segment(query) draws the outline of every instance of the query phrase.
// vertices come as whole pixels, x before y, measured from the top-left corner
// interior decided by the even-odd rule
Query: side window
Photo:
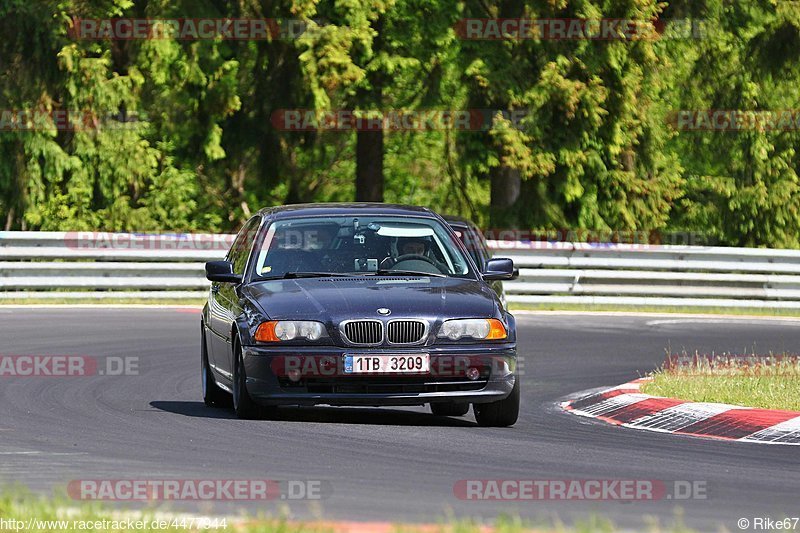
[[[479,270],[483,271],[485,267],[486,258],[480,251],[476,249],[472,254],[473,259],[475,262]]]
[[[469,254],[475,263],[479,270],[483,271],[485,258],[483,258],[481,246],[474,232],[469,229],[459,229],[458,232],[459,236],[467,249]]]
[[[233,243],[226,259],[233,264],[233,271],[237,274],[244,274],[244,272],[249,255],[260,225],[261,217],[254,217],[247,222],[240,231]]]
[[[483,258],[484,256],[484,261],[492,258],[493,254],[489,248],[485,237],[482,232],[476,228],[474,230],[482,252]]]

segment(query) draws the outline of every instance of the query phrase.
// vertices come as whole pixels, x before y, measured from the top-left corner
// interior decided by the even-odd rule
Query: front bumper
[[[516,379],[516,346],[512,342],[503,344],[455,346],[450,345],[403,348],[346,348],[331,346],[246,346],[243,351],[248,394],[261,405],[355,405],[388,406],[421,405],[427,403],[455,401],[469,403],[484,403],[502,400],[511,393]],[[371,355],[416,354],[430,354],[431,371],[423,374],[380,375],[348,374],[343,373],[344,355],[367,354]],[[479,376],[471,380],[466,373],[469,368],[478,369]]]

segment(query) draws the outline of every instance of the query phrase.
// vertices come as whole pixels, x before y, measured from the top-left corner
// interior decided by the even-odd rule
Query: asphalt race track
[[[642,527],[644,515],[671,522],[679,506],[687,524],[702,530],[716,529],[721,524],[735,532],[737,518],[799,516],[800,447],[721,442],[623,429],[562,413],[556,403],[577,391],[621,384],[661,364],[668,346],[674,351],[793,352],[800,350],[800,321],[746,319],[557,314],[518,315],[520,354],[523,358],[522,413],[516,427],[505,429],[478,428],[472,416],[437,419],[424,408],[286,408],[275,420],[239,421],[227,410],[206,408],[202,403],[199,376],[199,313],[173,309],[0,309],[0,355],[62,354],[107,357],[138,356],[138,376],[0,377],[0,479],[45,491],[63,490],[72,479],[231,479],[324,480],[331,492],[319,501],[229,502],[172,504],[172,508],[228,513],[243,506],[252,512],[276,513],[288,508],[293,517],[358,520],[435,521],[449,515],[490,519],[503,512],[546,521],[556,516],[567,522],[598,513],[634,530]],[[454,497],[453,484],[464,479],[525,479],[558,480],[617,479],[703,481],[708,499],[619,502],[565,501],[466,501]]]

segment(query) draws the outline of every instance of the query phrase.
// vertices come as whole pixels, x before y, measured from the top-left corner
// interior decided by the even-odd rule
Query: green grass
[[[757,316],[800,317],[800,309],[747,308],[703,307],[681,306],[639,306],[598,304],[594,305],[580,304],[526,304],[509,302],[509,308],[512,312],[516,310],[541,311],[563,311],[641,313],[676,314],[740,315]]]
[[[726,354],[703,356],[696,355],[691,357],[681,357],[677,365],[674,359],[653,374],[653,381],[642,386],[642,392],[652,395],[677,398],[690,401],[720,403],[759,408],[800,411],[800,360],[797,356],[781,355],[734,357]]]
[[[284,517],[271,517],[263,515],[252,517],[244,516],[228,517],[226,527],[213,527],[213,522],[201,528],[198,522],[200,517],[178,513],[170,514],[153,509],[139,510],[125,510],[113,509],[98,502],[78,502],[63,496],[52,498],[31,494],[28,490],[14,488],[0,491],[0,531],[48,532],[125,531],[149,532],[178,531],[185,533],[189,531],[255,533],[326,533],[335,531],[333,525],[322,520],[304,523],[288,520]],[[489,525],[450,518],[432,526],[418,526],[398,523],[393,529],[398,533],[485,533],[489,531],[497,533],[613,533],[619,530],[608,520],[594,515],[571,526],[566,526],[557,521],[553,524],[545,525],[532,523],[517,518],[501,517]],[[676,525],[662,526],[652,519],[643,518],[646,528],[639,530],[654,533],[691,533],[682,524],[681,515],[677,514],[675,520]],[[144,522],[128,529],[128,520]],[[167,521],[169,527],[153,524],[154,520]]]

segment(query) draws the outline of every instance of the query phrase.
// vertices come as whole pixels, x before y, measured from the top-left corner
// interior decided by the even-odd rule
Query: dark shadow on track
[[[236,417],[232,410],[224,407],[216,408],[206,406],[202,401],[152,401],[150,406],[161,411],[169,412],[185,416],[215,419],[234,419]]]
[[[468,427],[477,427],[475,422],[461,418],[435,416],[429,413],[424,413],[386,408],[311,407],[281,407],[261,420],[265,421],[329,423],[362,425]],[[215,419],[234,419],[235,415],[230,408],[211,408],[199,401],[152,401],[149,405],[156,409],[185,416]]]

